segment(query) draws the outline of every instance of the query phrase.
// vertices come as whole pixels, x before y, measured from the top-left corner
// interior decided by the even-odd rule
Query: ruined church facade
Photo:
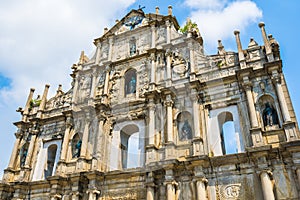
[[[170,6],[167,15],[160,15],[158,7],[155,13],[146,14],[140,9],[131,11],[110,29],[105,29],[102,36],[94,40],[96,52],[90,59],[82,52],[78,62],[72,66],[72,87],[65,93],[60,85],[55,96],[48,99],[47,95],[50,85],[46,85],[42,95],[34,99],[34,89],[31,89],[24,108],[18,109],[22,117],[20,121],[13,123],[17,128],[15,144],[0,186],[0,199],[63,200],[114,200],[118,199],[157,200],[209,200],[262,199],[266,200],[279,199],[300,199],[300,152],[299,129],[282,70],[283,65],[280,57],[279,44],[271,35],[267,36],[264,24],[260,22],[259,26],[264,44],[260,45],[252,38],[247,47],[243,49],[238,31],[234,31],[238,52],[227,52],[220,40],[218,44],[218,53],[214,55],[205,55],[203,47],[203,40],[197,26],[189,20],[181,30]]]

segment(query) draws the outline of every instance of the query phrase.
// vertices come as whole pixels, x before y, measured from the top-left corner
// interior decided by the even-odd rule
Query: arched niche
[[[187,111],[181,111],[177,116],[176,121],[177,125],[177,129],[178,137],[179,141],[184,141],[192,139],[193,137],[194,132],[193,121],[192,115]]]
[[[20,161],[20,167],[23,167],[25,164],[26,158],[28,153],[29,143],[30,142],[25,142],[21,147],[19,151]]]
[[[124,75],[124,92],[125,96],[131,95],[136,93],[137,79],[136,70],[134,69],[130,69],[126,71]]]
[[[78,158],[80,155],[82,143],[82,141],[79,133],[76,133],[71,140],[71,146],[72,158]]]
[[[264,128],[264,130],[272,130],[280,127],[281,122],[278,110],[278,106],[275,102],[273,97],[270,95],[265,94],[258,99],[257,104],[259,112],[259,118],[263,128]]]

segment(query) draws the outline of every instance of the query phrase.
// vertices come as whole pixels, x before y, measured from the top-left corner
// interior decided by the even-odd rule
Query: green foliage
[[[185,34],[189,31],[196,32],[198,33],[199,32],[198,25],[196,23],[189,20],[190,21],[187,21],[185,25],[179,29],[180,32],[184,34]]]

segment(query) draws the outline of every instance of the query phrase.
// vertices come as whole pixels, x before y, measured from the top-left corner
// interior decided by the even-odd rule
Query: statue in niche
[[[179,138],[181,140],[185,140],[192,139],[192,129],[188,121],[189,120],[185,120],[183,125],[180,131]]]
[[[263,121],[265,126],[273,126],[274,124],[278,124],[278,120],[276,110],[271,106],[269,102],[268,102],[266,103],[265,104],[265,108],[263,112]]]
[[[136,44],[135,43],[131,43],[130,50],[130,56],[134,55],[135,53],[136,55]]]
[[[136,80],[134,76],[132,76],[128,84],[126,94],[131,94],[136,92]]]
[[[83,141],[79,140],[78,141],[75,145],[75,150],[73,155],[71,156],[74,158],[78,158],[80,155],[81,150],[82,142]]]
[[[26,148],[25,145],[21,148],[20,155],[20,165],[22,168],[25,164],[26,159],[28,152],[27,146]]]

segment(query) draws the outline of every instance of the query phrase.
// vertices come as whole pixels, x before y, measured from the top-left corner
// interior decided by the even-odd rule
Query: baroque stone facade
[[[219,40],[218,55],[204,55],[203,40],[197,28],[188,20],[185,32],[180,33],[178,23],[169,6],[169,13],[165,16],[158,13],[146,14],[140,9],[131,11],[100,37],[94,40],[97,52],[90,59],[82,52],[78,63],[72,66],[72,88],[64,93],[60,85],[55,96],[47,100],[49,85],[46,85],[43,95],[33,100],[34,89],[31,89],[24,109],[19,109],[22,119],[14,124],[17,126],[16,139],[10,161],[0,185],[0,199],[21,199],[42,200],[51,199],[78,200],[82,199],[97,200],[135,199],[144,200],[243,199],[299,199],[300,183],[300,151],[299,130],[282,70],[282,64],[278,44],[272,36],[267,36],[263,23],[259,23],[264,43],[261,47],[252,38],[246,50],[242,48],[238,31],[234,32],[239,52],[227,52]]]

